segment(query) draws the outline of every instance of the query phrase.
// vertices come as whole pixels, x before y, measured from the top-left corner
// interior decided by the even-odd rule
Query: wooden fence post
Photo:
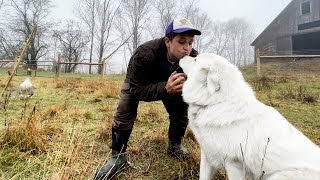
[[[57,70],[56,75],[59,79],[60,75],[61,63],[61,53],[58,53],[58,57],[57,66]]]
[[[19,58],[21,58],[17,55],[15,56],[15,60],[12,70],[13,68],[12,72],[14,75],[18,75],[17,74],[18,67],[17,69],[15,69],[17,65],[19,68],[19,64],[18,66],[17,63],[21,64],[19,62]]]
[[[106,65],[106,59],[103,59],[102,62],[102,76],[103,80],[105,77],[106,71],[105,73],[106,69],[105,71]]]
[[[257,76],[260,77],[261,75],[261,69],[260,54],[260,49],[258,49],[260,48],[256,49],[256,53],[257,65]]]
[[[36,32],[37,27],[35,26],[33,26],[33,28],[29,37],[23,49],[20,54],[20,55],[16,61],[15,65],[13,69],[13,73],[10,76],[1,94],[1,97],[3,97],[8,87],[8,86],[12,79],[15,74],[16,71],[22,59],[22,58],[27,50],[28,47],[31,41],[31,40]]]

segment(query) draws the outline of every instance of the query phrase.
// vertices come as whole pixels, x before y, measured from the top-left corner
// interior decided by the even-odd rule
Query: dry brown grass
[[[110,157],[111,131],[111,121],[117,105],[122,81],[112,80],[69,78],[54,79],[50,78],[31,78],[35,88],[35,95],[27,101],[22,101],[15,97],[18,85],[25,77],[16,77],[12,82],[12,90],[5,109],[0,109],[0,179],[92,179],[94,172]],[[200,156],[199,146],[189,128],[183,141],[192,154],[191,159],[185,162],[178,162],[166,155],[167,144],[168,116],[162,102],[154,102],[148,103],[140,102],[137,119],[129,143],[127,154],[132,166],[116,177],[116,179],[198,179]],[[274,106],[296,126],[315,142],[320,145],[319,100],[312,103],[303,103],[298,99],[310,94],[316,97],[320,87],[319,75],[299,76],[288,72],[286,76],[267,76],[263,79],[259,79],[254,76],[246,77],[255,89],[257,96],[262,102]],[[293,88],[294,98],[284,98],[284,94],[280,94],[289,87]],[[222,170],[217,176],[211,179],[220,180],[227,179]],[[299,91],[299,86],[304,88]]]
[[[45,152],[47,148],[49,148],[51,137],[52,137],[61,130],[59,127],[55,127],[51,125],[46,124],[42,124],[38,121],[40,120],[39,116],[35,114],[35,107],[33,107],[33,110],[29,116],[29,118],[23,118],[19,120],[21,121],[10,122],[6,128],[1,140],[1,144],[10,147],[14,147],[18,148],[22,152],[29,152],[32,154],[36,154],[40,153]]]
[[[156,123],[166,121],[166,111],[164,110],[164,106],[160,103],[139,103],[141,104],[138,110],[138,112],[137,121],[141,121],[151,123]]]
[[[103,86],[99,87],[101,88],[101,93],[104,97],[109,98],[119,98],[120,87],[121,87],[119,83],[117,82],[105,82]]]

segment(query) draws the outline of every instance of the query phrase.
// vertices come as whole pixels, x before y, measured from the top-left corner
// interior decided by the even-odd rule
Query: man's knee
[[[137,110],[139,101],[135,99],[125,98],[121,98],[119,103],[115,114],[112,122],[112,126],[114,129],[123,130],[129,130],[133,128],[133,125],[137,115]]]

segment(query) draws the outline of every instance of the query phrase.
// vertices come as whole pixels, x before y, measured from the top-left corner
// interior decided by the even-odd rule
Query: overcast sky
[[[208,14],[210,18],[214,21],[218,20],[224,22],[230,19],[235,18],[244,18],[253,25],[254,31],[257,36],[270,24],[289,3],[292,0],[200,0],[200,8]],[[74,16],[74,2],[78,2],[82,0],[53,0],[53,2],[56,6],[55,10],[52,11],[52,16],[55,18],[67,19]],[[115,69],[122,69],[119,67]],[[119,64],[116,66],[122,66]]]
[[[200,0],[200,8],[205,11],[210,16],[212,20],[226,21],[235,17],[239,18],[239,17],[247,19],[254,27],[257,35],[261,33],[282,10],[288,5],[291,0]],[[81,0],[53,0],[54,4],[56,4],[56,9],[52,13],[53,16],[60,18],[73,16],[73,3]]]
[[[214,20],[226,21],[235,17],[242,17],[246,19],[254,25],[255,31],[257,35],[261,33],[284,8],[288,5],[291,0],[200,0],[200,8],[206,11],[213,21]]]

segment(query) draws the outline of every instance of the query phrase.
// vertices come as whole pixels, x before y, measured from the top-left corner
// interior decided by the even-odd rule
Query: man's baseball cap
[[[171,22],[168,26],[166,30],[166,36],[173,32],[174,33],[178,33],[176,34],[187,32],[187,31],[193,33],[195,35],[201,35],[201,32],[193,27],[193,26],[188,19],[183,18],[181,19],[176,19]]]

